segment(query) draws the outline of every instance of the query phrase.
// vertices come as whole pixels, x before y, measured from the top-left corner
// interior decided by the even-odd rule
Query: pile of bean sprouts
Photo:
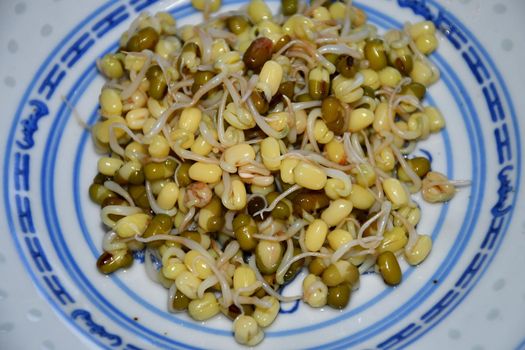
[[[167,289],[169,312],[185,312],[200,322],[221,313],[233,320],[233,334],[239,343],[252,346],[264,339],[263,329],[271,325],[278,313],[280,304],[301,299],[312,307],[345,308],[350,302],[350,293],[359,287],[359,275],[375,270],[390,287],[402,282],[402,266],[420,264],[431,251],[432,239],[416,230],[422,212],[412,196],[420,192],[424,200],[433,203],[451,200],[459,183],[432,169],[429,158],[412,156],[417,144],[443,129],[446,122],[437,108],[423,105],[426,89],[439,80],[439,69],[426,57],[438,47],[433,23],[427,22],[411,24],[379,34],[376,27],[367,22],[366,14],[349,1],[332,3],[316,0],[309,6],[301,2],[282,0],[282,13],[273,14],[263,0],[253,0],[242,9],[216,15],[219,1],[193,0],[194,6],[203,11],[206,21],[197,25],[178,26],[169,13],[141,14],[122,36],[119,50],[100,58],[98,68],[107,79],[100,96],[100,119],[92,128],[93,142],[103,154],[98,163],[98,173],[89,190],[91,198],[101,206],[101,220],[109,229],[103,239],[103,252],[96,264],[105,275],[132,265],[134,251],[145,250],[148,275]],[[280,292],[284,285],[302,278],[302,295],[284,297]]]

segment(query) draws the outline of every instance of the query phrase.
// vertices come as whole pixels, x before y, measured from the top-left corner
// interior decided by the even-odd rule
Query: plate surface
[[[96,73],[95,58],[115,49],[120,34],[141,11],[171,11],[180,24],[195,23],[201,18],[187,2],[132,0],[110,2],[94,1],[80,5],[76,1],[7,1],[0,2],[0,44],[3,123],[0,140],[2,172],[0,216],[0,262],[0,272],[5,283],[0,283],[0,349],[76,349],[234,348],[230,324],[219,317],[203,324],[184,316],[166,313],[166,290],[146,279],[143,256],[137,255],[133,268],[108,278],[97,273],[94,264],[101,250],[101,227],[98,208],[87,199],[87,189],[96,170],[97,159],[90,138],[71,111],[72,106],[89,125],[97,119],[97,97],[104,80]],[[439,206],[422,204],[423,217],[418,231],[432,235],[434,242],[432,253],[420,268],[405,267],[404,282],[397,289],[386,288],[376,275],[366,274],[346,311],[313,310],[302,304],[284,304],[277,322],[267,330],[265,341],[256,348],[320,348],[395,349],[408,346],[420,349],[456,348],[467,349],[525,349],[525,281],[521,267],[525,262],[525,239],[522,150],[524,100],[521,95],[525,78],[519,57],[525,57],[520,19],[525,13],[525,5],[519,1],[408,1],[376,0],[353,2],[368,13],[370,21],[382,30],[401,26],[404,21],[432,20],[439,30],[440,49],[431,57],[441,70],[442,80],[431,88],[427,103],[439,107],[448,121],[445,131],[420,144],[415,152],[432,157],[434,169],[446,173],[450,178],[471,180],[471,187],[462,188],[451,203]],[[238,8],[245,1],[223,0],[225,10]],[[286,288],[285,294],[294,294],[295,285]]]

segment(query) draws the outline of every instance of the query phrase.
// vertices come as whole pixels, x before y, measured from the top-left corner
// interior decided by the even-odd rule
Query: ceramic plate
[[[136,253],[134,267],[109,277],[100,275],[94,266],[100,253],[102,233],[98,207],[90,202],[86,192],[96,171],[97,157],[88,133],[78,118],[91,125],[97,120],[97,97],[103,82],[95,67],[95,59],[116,49],[119,36],[140,12],[170,11],[181,24],[199,22],[200,16],[187,1],[15,1],[0,2],[0,73],[2,120],[0,144],[2,157],[0,221],[0,349],[174,349],[201,348],[230,349],[238,346],[232,338],[231,323],[219,317],[203,323],[166,312],[166,290],[148,280],[144,271],[144,256]],[[395,349],[409,347],[416,349],[525,349],[525,281],[522,267],[525,263],[525,229],[522,183],[523,88],[524,26],[525,5],[520,1],[440,0],[364,0],[353,2],[368,13],[370,21],[381,30],[400,26],[407,21],[432,20],[439,30],[439,51],[430,57],[441,71],[442,79],[430,89],[427,102],[440,108],[447,120],[447,129],[419,144],[415,152],[432,158],[432,168],[458,180],[470,180],[470,186],[461,188],[454,199],[445,205],[421,204],[423,216],[418,231],[431,235],[435,243],[431,255],[420,267],[404,267],[404,282],[396,288],[387,288],[376,274],[363,275],[360,289],[353,294],[349,307],[341,312],[328,309],[314,310],[301,303],[283,304],[277,321],[270,327],[258,349],[291,349],[308,348],[331,349]],[[225,0],[224,10],[239,8],[244,0]],[[298,286],[290,285],[283,292],[291,295]],[[270,1],[275,10],[279,3]]]

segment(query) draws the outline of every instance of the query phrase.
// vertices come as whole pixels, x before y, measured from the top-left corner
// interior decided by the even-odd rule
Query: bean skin
[[[265,37],[261,37],[252,41],[252,42],[244,54],[243,59],[244,64],[247,68],[258,72],[261,69],[265,62],[271,59],[273,47],[273,44],[271,40]]]

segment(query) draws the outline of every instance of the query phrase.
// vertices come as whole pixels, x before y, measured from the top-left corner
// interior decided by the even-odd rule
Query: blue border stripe
[[[49,303],[60,318],[66,323],[72,323],[75,330],[85,336],[103,349],[110,349],[107,345],[92,337],[93,335],[77,324],[72,322],[69,314],[66,314],[64,310],[56,304],[55,300],[51,298],[46,287],[39,283],[39,278],[35,273],[28,260],[24,258],[24,252],[19,240],[17,238],[17,230],[13,218],[10,206],[9,194],[10,178],[9,166],[11,158],[12,147],[14,143],[15,136],[23,111],[26,106],[25,103],[28,99],[34,87],[52,60],[72,37],[102,12],[113,5],[110,1],[97,9],[78,24],[74,28],[64,39],[59,42],[40,66],[28,86],[21,98],[19,106],[15,113],[5,147],[4,172],[3,191],[4,203],[8,225],[17,251],[21,259],[23,265],[37,289],[38,293]]]
[[[7,153],[6,159],[4,162],[4,172],[8,175],[4,178],[9,178],[8,168],[9,164],[9,159],[11,148],[16,130],[17,123],[16,122],[19,118],[24,105],[20,104],[15,120],[8,138]],[[492,61],[483,48],[475,38],[473,40],[480,46],[483,53],[488,59],[491,66],[499,80],[500,85],[502,85],[507,102],[511,111],[511,117],[514,124],[516,124],[514,108],[507,90],[502,82],[503,81],[499,73],[494,67]],[[15,235],[16,228],[11,216],[10,208],[8,205],[7,189],[9,181],[4,181],[4,200],[6,204],[6,209],[8,213],[8,220],[17,248],[21,257],[23,256],[21,247]],[[521,156],[520,141],[518,132],[519,128],[514,128],[516,136],[515,140],[517,144],[518,155],[517,159],[518,163],[518,171],[516,193],[519,189],[519,180],[521,177]],[[36,281],[36,277],[31,269],[27,260],[22,259],[25,266],[28,270],[32,278]],[[40,293],[44,294],[44,295],[48,301],[50,300],[49,296],[45,294],[44,289],[37,283]],[[482,275],[492,260],[495,254],[493,254],[483,270]],[[27,100],[30,90],[29,87],[22,100]],[[497,243],[496,251],[498,249],[503,239],[500,239]],[[44,63],[41,67],[41,69],[46,66],[46,62],[51,58],[52,54]],[[236,3],[236,1],[227,1],[226,4]],[[507,229],[510,219],[509,219],[503,232]],[[40,72],[35,77],[32,81],[36,81]],[[481,171],[483,178],[485,175],[485,171]],[[515,196],[513,205],[515,204],[516,198]],[[78,327],[78,328],[84,333],[86,332]],[[66,38],[62,41],[67,41],[67,36]],[[485,179],[484,179],[480,183],[484,183]],[[481,275],[477,275],[479,280]],[[481,201],[476,202],[480,205]],[[459,26],[463,28],[460,22]],[[101,7],[98,11],[102,11]],[[59,50],[58,46],[55,50]],[[473,288],[473,284],[469,290]],[[479,125],[476,125],[479,129]]]
[[[518,344],[518,347],[517,345],[516,350],[525,350],[525,340],[524,338],[520,344]]]

